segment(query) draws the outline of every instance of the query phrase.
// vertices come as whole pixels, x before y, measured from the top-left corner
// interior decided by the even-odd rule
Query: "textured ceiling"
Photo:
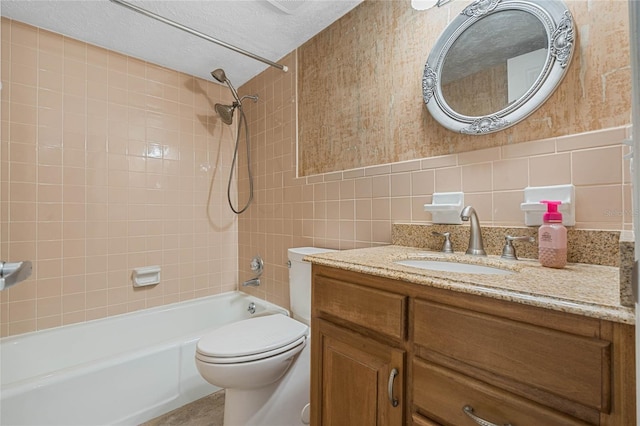
[[[240,86],[267,68],[265,64],[138,13],[107,0],[1,0],[0,9],[2,16],[26,23],[192,75],[211,80],[210,71],[222,67],[234,85]],[[303,1],[281,0],[171,0],[130,1],[135,5],[217,39],[275,62],[301,45],[361,2],[363,0],[307,0]]]

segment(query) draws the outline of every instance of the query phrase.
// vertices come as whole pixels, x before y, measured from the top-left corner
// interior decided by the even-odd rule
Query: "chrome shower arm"
[[[242,101],[247,98],[253,100],[255,102],[257,102],[259,100],[259,96],[257,95],[245,95],[241,97],[240,101]]]

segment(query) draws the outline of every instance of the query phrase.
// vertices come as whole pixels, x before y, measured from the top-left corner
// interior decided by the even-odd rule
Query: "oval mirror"
[[[437,41],[426,62],[422,81],[423,97],[428,110],[436,120],[448,129],[466,134],[480,135],[501,130],[513,125],[522,120],[543,104],[564,77],[574,50],[575,38],[572,15],[561,0],[478,0],[467,7],[448,25]]]

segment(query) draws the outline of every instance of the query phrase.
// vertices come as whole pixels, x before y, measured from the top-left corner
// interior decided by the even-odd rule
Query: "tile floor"
[[[141,426],[223,426],[224,400],[224,390],[222,390],[200,399],[142,424]]]

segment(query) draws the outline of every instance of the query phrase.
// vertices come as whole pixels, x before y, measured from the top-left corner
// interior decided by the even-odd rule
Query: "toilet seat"
[[[196,358],[203,362],[217,364],[226,364],[247,362],[271,357],[290,350],[306,342],[309,327],[282,314],[275,314],[266,316],[239,321],[221,327],[202,337],[197,344],[196,353]]]
[[[307,336],[302,336],[302,337],[288,345],[271,351],[246,356],[236,357],[218,357],[208,356],[196,351],[196,359],[202,362],[212,364],[236,364],[265,359],[281,354],[297,347],[298,346],[304,346]]]

